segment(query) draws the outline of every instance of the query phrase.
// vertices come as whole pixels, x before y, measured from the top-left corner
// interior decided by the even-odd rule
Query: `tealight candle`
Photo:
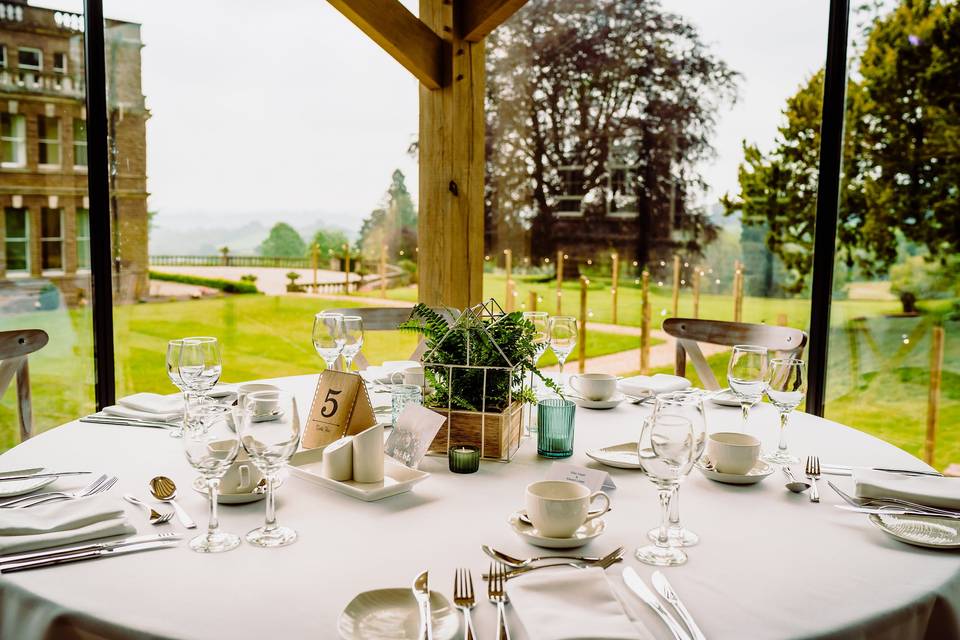
[[[456,445],[451,447],[448,452],[449,468],[451,472],[463,474],[473,473],[478,471],[480,459],[480,451],[479,447],[468,445]]]

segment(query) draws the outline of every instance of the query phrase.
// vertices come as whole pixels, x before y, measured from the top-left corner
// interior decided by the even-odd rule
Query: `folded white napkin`
[[[181,394],[169,395],[142,392],[127,396],[118,400],[117,404],[128,409],[150,413],[166,414],[182,412],[184,404],[183,396]]]
[[[61,501],[22,509],[4,509],[0,524],[0,554],[5,554],[29,551],[111,536],[135,534],[136,530],[127,522],[123,508],[118,505],[116,499],[108,496],[98,496],[65,502]]]
[[[183,407],[174,412],[157,413],[139,410],[120,405],[105,406],[102,412],[110,416],[125,418],[166,422],[171,422],[183,418]]]
[[[507,592],[513,610],[520,619],[530,640],[631,639],[646,637],[629,619],[611,587],[603,570],[599,568],[577,569],[571,568],[536,572],[507,581]]]
[[[891,497],[910,501],[929,506],[952,509],[960,509],[960,478],[928,476],[914,476],[864,469],[856,469],[853,473],[856,496],[864,498],[874,498]]]
[[[691,386],[690,381],[683,377],[667,374],[655,374],[651,376],[639,375],[621,380],[618,385],[619,389],[626,394],[636,396],[656,395],[662,393],[684,390]]]

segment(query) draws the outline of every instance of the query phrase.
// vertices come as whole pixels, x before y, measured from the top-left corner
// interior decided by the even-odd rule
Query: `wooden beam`
[[[444,57],[443,40],[429,27],[410,12],[397,0],[327,0],[330,4],[358,27],[416,77],[428,89],[437,89],[449,83],[445,77],[443,61]]]
[[[459,25],[463,40],[471,42],[479,42],[494,29],[508,19],[525,4],[527,0],[460,0],[459,15]]]

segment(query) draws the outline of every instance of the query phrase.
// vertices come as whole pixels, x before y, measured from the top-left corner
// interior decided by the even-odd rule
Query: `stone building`
[[[115,300],[131,300],[147,293],[146,120],[149,116],[141,89],[140,24],[108,20],[106,24],[106,52],[110,147],[110,212],[90,210],[87,175],[87,149],[82,16],[28,5],[25,0],[0,0],[0,313],[57,304],[56,287],[67,304],[81,304],[90,296],[90,216],[112,215]]]

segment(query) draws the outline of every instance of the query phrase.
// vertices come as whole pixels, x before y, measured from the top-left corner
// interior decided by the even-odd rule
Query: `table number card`
[[[314,448],[326,446],[346,435],[355,435],[376,424],[376,420],[371,402],[364,382],[358,374],[329,370],[325,370],[321,374],[304,429],[302,443],[304,448]]]
[[[588,468],[568,463],[554,462],[547,475],[547,480],[564,480],[578,483],[587,486],[591,493],[605,489],[615,489],[616,485],[608,472],[601,470]]]

